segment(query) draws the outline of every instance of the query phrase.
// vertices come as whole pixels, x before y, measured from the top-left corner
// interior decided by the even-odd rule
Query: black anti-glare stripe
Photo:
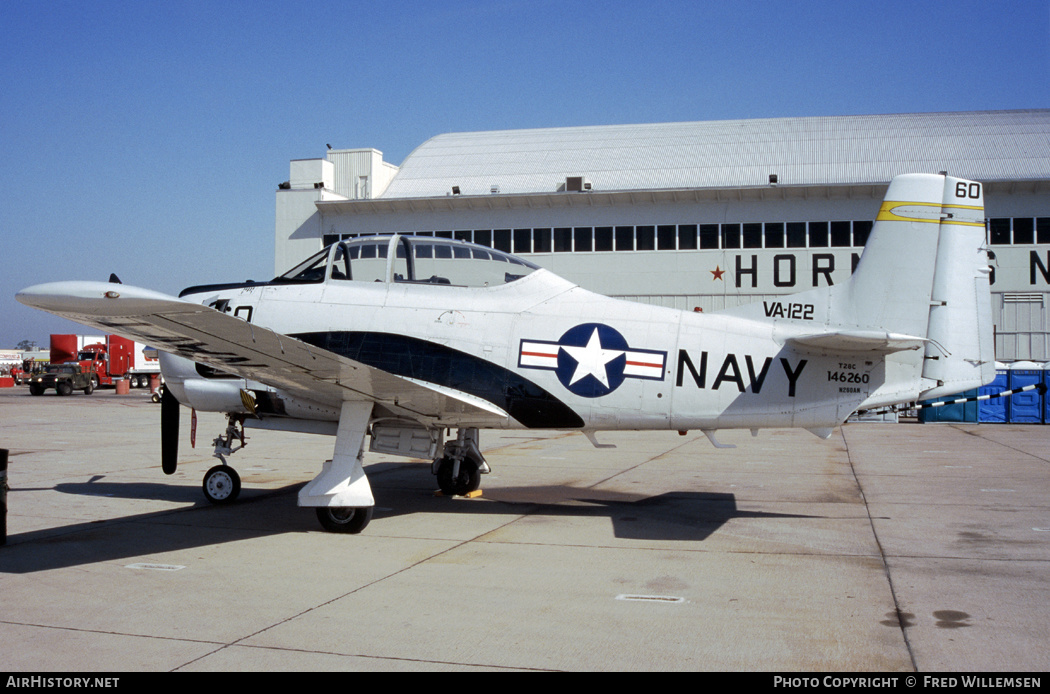
[[[372,332],[331,331],[294,334],[296,339],[395,375],[412,378],[458,390],[483,399],[501,408],[526,427],[554,429],[581,428],[584,423],[581,417],[565,404],[536,384],[511,371],[473,355],[420,339],[396,334]]]

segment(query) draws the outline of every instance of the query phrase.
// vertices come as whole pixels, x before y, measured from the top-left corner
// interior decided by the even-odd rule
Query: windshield
[[[443,238],[395,235],[391,236],[370,236],[336,243],[317,253],[274,280],[278,283],[313,283],[327,280],[344,281],[386,282],[477,287],[497,286],[514,281],[536,270],[538,266],[512,255],[484,246]]]
[[[329,250],[327,248],[322,251],[312,256],[287,272],[279,276],[276,280],[288,282],[320,282],[324,280],[325,272]]]

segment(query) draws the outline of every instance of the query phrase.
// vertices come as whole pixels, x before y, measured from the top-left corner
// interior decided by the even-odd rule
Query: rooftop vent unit
[[[580,176],[566,177],[565,188],[566,192],[577,192],[590,191],[592,188],[592,184],[586,177]]]

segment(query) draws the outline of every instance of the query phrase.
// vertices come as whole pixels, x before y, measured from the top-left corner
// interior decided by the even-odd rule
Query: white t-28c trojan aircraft
[[[16,296],[21,303],[160,348],[166,389],[162,407],[162,467],[170,475],[176,468],[179,405],[227,413],[230,426],[214,441],[221,464],[207,472],[203,487],[211,502],[235,499],[241,483],[225,457],[243,445],[243,426],[335,435],[334,456],[299,494],[299,505],[313,508],[329,531],[360,532],[371,518],[374,499],[362,463],[368,434],[372,451],[430,459],[441,490],[452,495],[473,492],[489,468],[478,447],[479,428],[534,428],[583,431],[596,446],[595,432],[606,430],[703,430],[717,447],[714,431],[724,428],[804,427],[824,439],[854,411],[952,394],[983,385],[995,377],[982,184],[940,174],[908,174],[893,178],[857,268],[848,282],[714,313],[698,313],[613,299],[587,291],[529,262],[487,247],[431,237],[397,235],[365,237],[333,244],[274,280],[191,287],[176,297],[112,282],[54,282],[27,288]]]

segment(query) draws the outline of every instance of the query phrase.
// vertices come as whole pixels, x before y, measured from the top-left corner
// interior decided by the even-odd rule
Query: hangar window
[[[511,229],[498,229],[493,231],[493,247],[498,250],[508,253],[511,252]]]
[[[634,251],[634,228],[629,226],[619,226],[615,228],[615,251]]]
[[[718,224],[702,224],[699,228],[700,249],[717,249],[721,246],[719,244],[720,233]]]
[[[578,227],[573,230],[573,236],[574,248],[576,252],[589,252],[593,251],[593,230],[589,227]]]
[[[533,229],[533,248],[535,253],[548,253],[552,251],[552,230],[548,228],[543,229]]]
[[[1013,218],[1013,243],[1018,244],[1030,244],[1034,243],[1034,230],[1033,219],[1029,218]]]
[[[828,247],[828,222],[809,222],[809,246],[823,248]]]
[[[635,232],[636,250],[655,250],[655,226],[637,226]]]
[[[820,222],[776,222],[733,224],[702,224],[540,228],[407,232],[403,235],[451,239],[517,254],[544,253],[581,253],[619,251],[680,250],[815,248],[865,247],[873,226],[873,221],[824,221]],[[994,244],[1050,243],[1050,218],[998,218],[990,220],[991,238]],[[360,246],[352,250],[360,257],[383,258],[382,242],[371,248]],[[330,245],[341,240],[366,238],[376,234],[325,234],[323,240]]]
[[[994,218],[989,221],[990,237],[991,243],[999,245],[1009,244],[1011,240],[1010,227],[1010,218]]]
[[[678,225],[678,248],[682,250],[693,250],[697,249],[697,225]]]
[[[830,238],[832,247],[849,247],[852,245],[851,232],[851,223],[848,221],[834,221],[830,223]]]
[[[871,231],[873,227],[873,221],[853,221],[853,245],[859,247],[864,247],[866,244]]]
[[[594,235],[594,251],[613,251],[613,227],[596,227]]]
[[[1036,220],[1037,238],[1037,243],[1044,244],[1050,244],[1050,218],[1039,218]]]
[[[764,226],[765,248],[784,248],[784,223],[766,223]]]
[[[750,223],[742,225],[743,233],[742,231],[743,248],[762,248],[762,223]]]
[[[572,228],[555,228],[553,231],[553,247],[555,252],[572,252]]]
[[[532,250],[532,229],[515,229],[513,232],[513,248],[515,253],[530,253]]]
[[[673,225],[661,225],[657,227],[657,250],[677,250],[677,228]]]
[[[737,224],[724,224],[722,227],[722,248],[729,249],[736,249],[741,247],[741,225]]]

